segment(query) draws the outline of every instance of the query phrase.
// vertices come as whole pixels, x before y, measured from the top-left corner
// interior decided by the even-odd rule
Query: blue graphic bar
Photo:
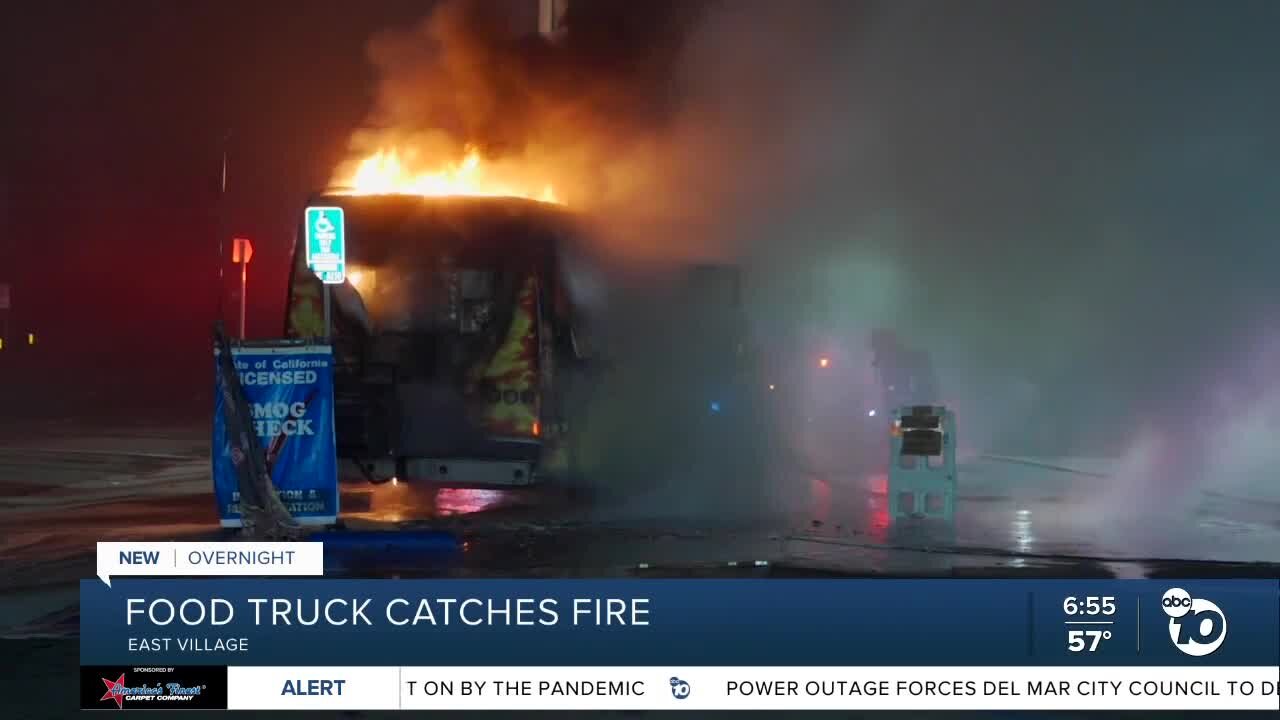
[[[97,580],[81,582],[81,665],[212,665],[473,666],[1023,666],[1280,666],[1280,580],[1183,581],[813,580],[531,580],[119,579],[110,589]]]

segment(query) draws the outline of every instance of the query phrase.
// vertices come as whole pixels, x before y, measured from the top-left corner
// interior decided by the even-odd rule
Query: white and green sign
[[[342,284],[345,280],[346,253],[345,248],[345,218],[343,209],[339,207],[307,207],[305,213],[305,222],[306,258],[308,267],[326,284]]]

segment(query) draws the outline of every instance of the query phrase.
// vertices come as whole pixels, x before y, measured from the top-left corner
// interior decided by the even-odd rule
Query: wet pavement
[[[886,476],[801,473],[785,479],[786,499],[766,515],[707,518],[609,513],[600,495],[548,487],[516,490],[434,489],[404,485],[343,484],[343,522],[350,529],[441,529],[456,533],[466,544],[456,556],[347,568],[348,573],[366,576],[678,577],[682,576],[859,577],[898,575],[949,577],[1277,577],[1280,558],[1280,497],[1204,492],[1188,503],[1147,502],[1126,505],[1114,464],[1101,460],[977,457],[963,463],[955,526],[916,523],[894,529],[888,521]],[[0,697],[15,698],[20,717],[64,717],[75,710],[66,683],[78,665],[78,580],[93,575],[93,544],[100,540],[221,539],[209,484],[207,430],[200,424],[116,423],[95,429],[67,420],[0,429],[0,629],[0,653],[25,672],[0,674]],[[333,713],[332,717],[374,717],[377,713]],[[848,718],[877,716],[848,712]]]
[[[356,568],[355,573],[517,576],[602,576],[707,573],[970,576],[1006,575],[1132,577],[1191,570],[1218,575],[1274,576],[1280,557],[1280,488],[1271,496],[1237,497],[1218,492],[1200,494],[1193,503],[1127,502],[1114,463],[1094,459],[975,457],[963,462],[955,525],[915,522],[891,528],[885,474],[842,475],[806,473],[780,479],[786,495],[767,514],[701,517],[656,511],[642,515],[609,512],[626,501],[552,487],[500,490],[427,488],[405,484],[344,483],[341,503],[347,528],[382,530],[429,528],[451,531],[466,540],[465,551],[446,565],[398,561],[405,566]],[[0,606],[9,609],[2,632],[25,626],[73,598],[76,580],[92,576],[93,544],[101,540],[211,539],[229,536],[217,526],[208,473],[208,431],[198,423],[160,425],[143,421],[96,427],[66,421],[27,425],[0,435]]]

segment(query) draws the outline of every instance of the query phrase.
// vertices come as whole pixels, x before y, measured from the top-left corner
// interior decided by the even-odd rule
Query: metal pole
[[[323,284],[323,303],[324,325],[324,339],[329,341],[331,334],[331,315],[330,284]]]
[[[242,256],[241,286],[240,301],[240,340],[246,340],[246,309],[247,287],[247,258]]]
[[[538,33],[550,39],[560,28],[561,22],[566,10],[567,0],[539,0]]]
[[[228,168],[228,147],[231,131],[227,130],[221,138],[220,146],[221,156],[221,165],[216,208],[217,256],[216,262],[217,272],[216,303],[216,313],[219,320],[223,319],[225,306],[225,292],[224,265],[227,258],[225,250],[226,206],[226,199]]]

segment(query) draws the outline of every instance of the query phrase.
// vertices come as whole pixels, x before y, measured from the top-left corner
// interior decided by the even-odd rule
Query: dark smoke
[[[1277,82],[1280,60],[1267,32],[1280,17],[1276,3],[937,2],[591,2],[571,2],[565,37],[555,43],[512,33],[501,3],[446,4],[416,29],[379,38],[371,53],[382,77],[377,109],[354,143],[358,153],[397,143],[478,144],[492,157],[547,174],[573,206],[587,210],[605,247],[625,255],[732,258],[749,270],[753,340],[774,367],[801,367],[814,347],[832,347],[862,359],[870,330],[886,326],[934,354],[947,402],[958,408],[966,451],[1049,456],[1142,456],[1119,482],[1136,495],[1187,497],[1204,487],[1254,488],[1267,437],[1241,428],[1242,418],[1275,423],[1274,363],[1258,364],[1265,320],[1277,311],[1275,208],[1280,193]]]
[[[490,156],[521,151],[532,144],[566,141],[573,130],[591,126],[599,132],[615,132],[618,139],[660,126],[676,115],[680,104],[671,91],[678,51],[692,22],[702,11],[701,3],[661,1],[648,3],[601,2],[572,4],[562,21],[569,32],[555,42],[512,26],[515,2],[452,2],[444,4],[410,32],[391,32],[373,41],[370,54],[381,76],[380,103],[371,120],[371,125],[402,130],[444,131],[461,142],[478,143]]]

